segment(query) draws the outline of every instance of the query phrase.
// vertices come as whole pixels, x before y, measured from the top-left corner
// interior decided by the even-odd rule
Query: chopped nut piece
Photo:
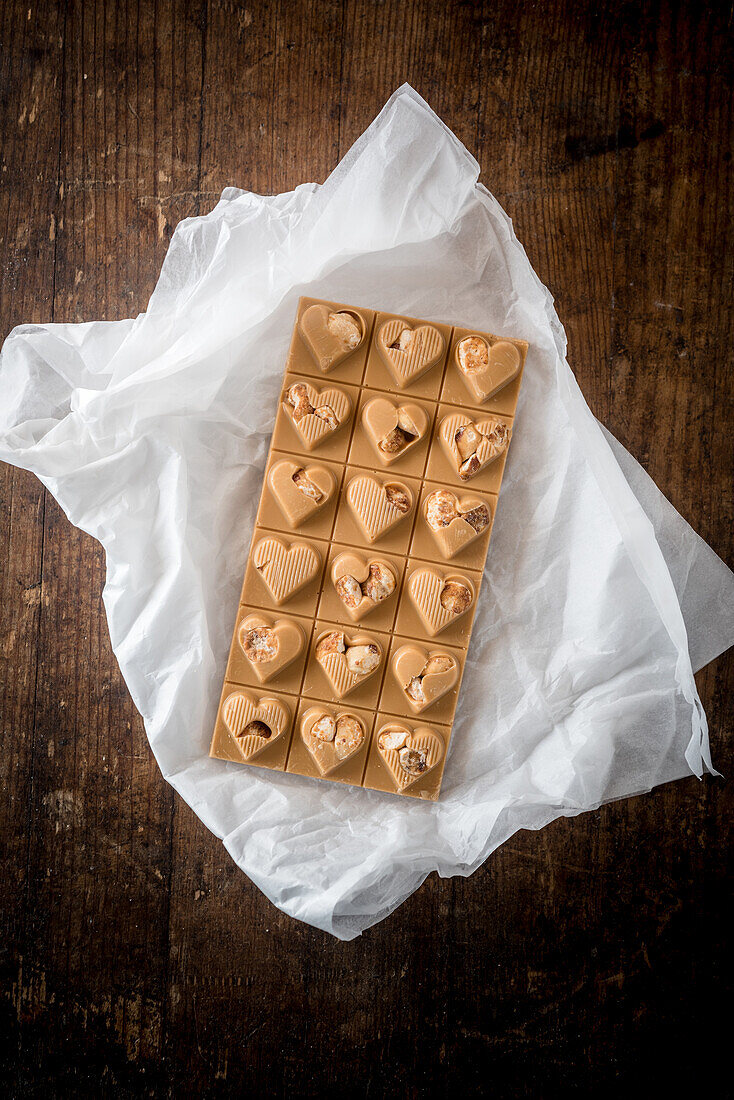
[[[472,454],[467,460],[460,465],[458,470],[459,476],[464,481],[468,480],[476,474],[480,468],[480,463],[477,454]]]
[[[407,731],[398,727],[393,728],[389,728],[381,733],[379,737],[379,744],[381,749],[385,750],[394,749],[399,750],[404,746],[408,736]]]
[[[455,433],[454,440],[462,460],[466,460],[474,453],[481,442],[483,437],[473,424],[468,423],[459,427]]]
[[[472,601],[471,592],[466,586],[459,582],[450,581],[445,584],[440,596],[440,602],[442,607],[454,615],[458,615],[466,611]]]
[[[312,735],[324,742],[330,742],[334,740],[337,727],[334,719],[331,715],[325,714],[315,722],[311,728]]]
[[[449,525],[455,519],[459,516],[454,495],[446,490],[437,490],[430,494],[425,503],[425,515],[428,526],[433,530],[438,530]]]
[[[270,728],[263,722],[258,720],[253,720],[246,725],[242,733],[242,736],[257,736],[266,739],[270,737],[272,732]]]
[[[327,324],[329,332],[343,343],[347,348],[354,349],[360,344],[362,338],[361,326],[355,316],[347,312],[329,313]]]
[[[421,677],[434,674],[440,674],[449,671],[454,665],[454,661],[452,657],[445,655],[435,655],[430,657],[422,671]]]
[[[467,373],[481,370],[487,367],[489,360],[489,350],[484,340],[474,336],[469,336],[460,341],[458,348],[458,356],[461,369]]]
[[[416,702],[422,703],[425,702],[425,696],[422,684],[422,678],[419,676],[414,676],[409,682],[405,688],[405,692],[410,698]]]
[[[407,434],[399,427],[395,427],[382,439],[378,443],[378,447],[383,453],[390,454],[397,454],[411,441]]]
[[[406,327],[401,332],[397,339],[389,347],[394,350],[408,350],[412,344],[415,333],[412,329]]]
[[[358,645],[350,646],[346,651],[346,662],[350,672],[361,674],[363,675],[373,671],[378,667],[380,660],[380,651],[377,645],[371,644]]]
[[[339,426],[339,421],[333,408],[327,405],[323,405],[312,410],[317,417],[325,422],[328,428],[333,431]]]
[[[309,398],[306,385],[302,383],[294,383],[287,392],[287,400],[293,407],[293,419],[298,422],[306,415],[313,412],[314,410]]]
[[[388,485],[384,487],[387,501],[400,512],[404,514],[410,510],[411,502],[406,492],[401,488],[395,485]]]
[[[292,479],[297,488],[307,496],[318,503],[323,499],[323,494],[319,488],[310,480],[306,474],[305,469],[300,468],[292,474]]]
[[[272,629],[265,626],[252,628],[244,633],[242,640],[242,647],[246,656],[251,662],[264,663],[273,659],[278,651],[278,640]]]
[[[412,439],[416,438],[420,433],[414,421],[407,411],[402,408],[398,410],[398,427],[408,436]]]
[[[361,592],[368,598],[377,603],[389,597],[395,589],[396,581],[395,575],[389,567],[382,562],[371,562],[369,570],[369,576],[362,586]]]
[[[462,518],[479,534],[486,529],[490,521],[489,511],[487,505],[483,504],[467,512],[462,514]]]
[[[364,739],[364,731],[360,722],[351,715],[340,715],[336,724],[336,732],[335,747],[337,756],[343,758],[349,755],[360,747]]]
[[[490,444],[500,453],[508,444],[511,432],[509,427],[502,421],[495,421],[491,423],[491,428],[486,432],[485,437]]]
[[[426,769],[426,753],[415,749],[405,747],[399,750],[399,757],[400,765],[404,771],[411,775],[421,775]]]
[[[335,586],[337,593],[342,601],[347,607],[354,608],[358,607],[363,597],[363,592],[358,580],[353,576],[348,574],[343,576],[336,582]]]
[[[318,657],[330,653],[344,653],[346,649],[343,631],[332,631],[324,636],[318,643],[316,649],[316,656]]]

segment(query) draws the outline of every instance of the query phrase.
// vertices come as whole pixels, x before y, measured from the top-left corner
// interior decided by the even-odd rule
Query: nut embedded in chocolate
[[[414,676],[408,683],[404,690],[409,697],[414,701],[420,703],[425,702],[425,696],[422,683],[422,676]]]
[[[355,315],[347,312],[336,312],[328,314],[327,327],[332,335],[342,342],[344,346],[353,350],[359,345],[362,339],[362,331]]]
[[[242,736],[256,736],[266,739],[270,738],[272,731],[264,722],[257,720],[251,720],[244,728],[242,732]]]
[[[316,649],[316,656],[318,657],[330,653],[344,653],[346,649],[344,636],[343,632],[337,631],[332,631],[325,635],[318,643]]]
[[[383,731],[379,737],[379,745],[381,749],[386,750],[394,749],[399,750],[404,746],[408,736],[407,731],[398,727],[394,727]]]
[[[335,430],[339,425],[339,421],[333,408],[327,405],[322,405],[312,410],[316,416],[324,422],[331,431]]]
[[[480,468],[480,463],[476,453],[470,456],[467,460],[460,465],[458,470],[459,476],[464,481],[468,480],[476,474]]]
[[[325,742],[330,742],[334,740],[337,726],[334,719],[331,715],[325,714],[315,722],[311,728],[311,733],[319,740]]]
[[[454,495],[446,490],[437,490],[430,494],[425,503],[425,515],[427,524],[432,530],[436,531],[447,526],[459,516]]]
[[[297,488],[307,496],[312,499],[317,503],[323,501],[323,494],[316,484],[308,478],[304,468],[299,468],[292,474],[292,479]]]
[[[372,562],[370,565],[368,578],[361,587],[362,594],[376,603],[389,597],[395,589],[396,579],[391,569],[382,562]]]
[[[315,411],[310,401],[305,383],[294,383],[289,389],[287,393],[287,400],[293,407],[293,419],[298,422],[306,415]]]
[[[406,410],[402,408],[398,410],[398,418],[397,425],[408,437],[409,442],[416,438],[420,433],[415,423],[412,418]]]
[[[462,583],[453,581],[449,581],[444,586],[440,595],[440,602],[442,607],[453,615],[457,616],[467,610],[472,601],[472,596],[470,590]]]
[[[378,443],[378,447],[383,453],[390,454],[398,454],[412,439],[397,425],[382,439]]]
[[[402,330],[397,338],[389,347],[393,350],[408,350],[412,343],[415,335],[414,330],[407,327]]]
[[[467,423],[460,426],[456,431],[454,437],[455,444],[463,461],[475,453],[482,440],[483,436],[472,423]]]
[[[494,450],[500,452],[507,447],[511,435],[511,431],[507,424],[501,421],[491,421],[487,430],[484,434],[484,438],[490,443]]]
[[[251,662],[260,663],[265,663],[273,659],[278,651],[278,640],[273,630],[265,626],[258,626],[245,632],[242,639],[242,647],[246,656]]]
[[[489,361],[489,350],[485,341],[475,336],[469,336],[460,341],[458,348],[458,356],[461,369],[466,373],[472,373],[487,368]]]
[[[364,739],[364,731],[360,722],[351,715],[340,715],[336,724],[335,748],[337,756],[344,758],[359,748]]]
[[[371,643],[351,646],[346,649],[346,662],[350,672],[364,675],[373,671],[378,667],[380,659],[380,651],[377,645]]]
[[[489,510],[486,504],[482,504],[467,512],[462,514],[462,518],[479,534],[488,527],[490,521]]]
[[[359,606],[363,597],[363,591],[357,579],[351,575],[347,574],[339,578],[335,585],[336,590],[339,597],[345,605],[350,608],[355,608]]]
[[[416,776],[422,774],[426,769],[427,763],[427,757],[425,752],[414,749],[403,747],[398,753],[400,765],[404,771],[411,775]]]
[[[434,674],[440,674],[449,671],[454,665],[454,661],[452,657],[440,654],[429,658],[421,673],[421,677]]]
[[[410,510],[411,504],[410,499],[404,490],[398,486],[394,485],[385,485],[385,495],[388,502],[399,511],[404,514]]]

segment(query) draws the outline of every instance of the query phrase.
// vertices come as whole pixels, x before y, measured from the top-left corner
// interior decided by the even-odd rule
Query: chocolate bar
[[[212,757],[421,799],[438,799],[513,424],[528,344],[475,330],[310,298],[300,298],[211,749]]]

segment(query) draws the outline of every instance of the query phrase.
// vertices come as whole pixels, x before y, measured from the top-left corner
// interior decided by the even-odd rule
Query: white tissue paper
[[[711,771],[706,723],[692,671],[734,642],[734,576],[675,512],[631,457],[595,421],[565,360],[566,340],[549,294],[538,280],[501,207],[478,181],[479,164],[415,92],[404,85],[325,182],[267,198],[228,187],[212,213],[182,222],[176,229],[147,313],[130,322],[20,326],[7,337],[0,366],[0,458],[36,472],[73,523],[102,541],[107,557],[105,601],[111,642],[163,774],[273,903],[291,915],[347,940],[392,912],[432,872],[468,875],[519,828],[532,829],[694,772]],[[211,760],[208,751],[297,300],[301,293],[466,325],[526,339],[531,347],[440,800],[435,804]]]

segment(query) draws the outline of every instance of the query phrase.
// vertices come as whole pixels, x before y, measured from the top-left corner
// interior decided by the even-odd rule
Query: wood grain
[[[276,912],[160,777],[109,645],[103,606],[104,557],[99,545],[71,526],[32,476],[3,466],[0,476],[0,691],[2,876],[0,890],[0,1077],[9,1095],[248,1095],[483,1096],[619,1095],[623,1090],[706,1084],[717,1065],[722,1022],[713,1005],[731,994],[732,801],[722,781],[693,779],[513,838],[470,880],[430,878],[393,916],[353,943],[343,945]],[[478,157],[486,184],[506,208],[568,331],[570,362],[593,410],[641,461],[677,508],[728,562],[734,557],[732,483],[732,13],[725,5],[554,0],[546,4],[309,0],[236,3],[232,0],[71,0],[40,5],[7,0],[0,11],[0,312],[3,338],[18,322],[128,317],[145,308],[176,221],[209,210],[227,184],[267,194],[326,177],[401,81],[409,80]],[[698,675],[717,766],[730,774],[734,661],[724,656]]]

